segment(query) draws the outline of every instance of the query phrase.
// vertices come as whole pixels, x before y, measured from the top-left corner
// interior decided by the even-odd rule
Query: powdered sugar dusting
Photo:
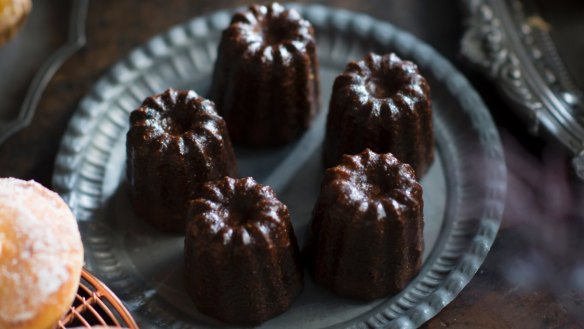
[[[11,300],[11,303],[0,303],[0,322],[13,322],[24,321],[33,317],[45,304],[74,274],[78,277],[83,257],[83,251],[80,237],[75,218],[67,206],[57,194],[32,181],[27,182],[10,178],[0,180],[0,300]]]

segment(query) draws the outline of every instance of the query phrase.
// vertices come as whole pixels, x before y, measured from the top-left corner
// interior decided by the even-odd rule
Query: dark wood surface
[[[431,328],[584,328],[584,243],[580,241],[584,235],[582,197],[584,190],[569,171],[568,157],[560,147],[526,134],[524,128],[501,101],[491,86],[465,66],[459,55],[459,41],[463,32],[463,17],[456,1],[384,0],[365,1],[333,0],[320,3],[370,14],[411,32],[434,47],[466,74],[479,91],[492,111],[502,133],[509,165],[509,196],[502,230],[485,263],[471,282],[455,300],[424,326]],[[77,53],[60,68],[46,89],[32,123],[0,146],[0,175],[36,180],[49,187],[59,141],[78,102],[110,65],[153,36],[193,17],[219,9],[252,3],[248,1],[215,0],[211,1],[159,0],[137,1],[126,0],[112,1],[91,1],[87,23],[87,46]],[[0,99],[0,111],[7,111],[19,102],[27,86],[25,77],[14,79],[10,97]],[[53,15],[60,15],[59,22],[68,20],[70,1],[54,1],[49,7],[46,0],[35,4],[35,10],[51,10]],[[64,40],[62,23],[52,23],[44,31],[51,42]],[[23,53],[19,65],[29,68],[40,60]],[[34,43],[36,39],[22,32],[12,43]],[[5,83],[13,78],[0,63],[0,81]],[[7,58],[11,43],[0,49],[0,61]]]

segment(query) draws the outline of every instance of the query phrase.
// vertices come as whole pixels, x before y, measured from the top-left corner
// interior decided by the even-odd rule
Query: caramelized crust
[[[420,269],[423,244],[423,209],[422,188],[417,181],[413,169],[408,165],[402,163],[389,153],[385,154],[377,154],[367,149],[361,153],[353,156],[344,155],[339,165],[326,170],[319,197],[315,206],[306,249],[306,255],[309,260],[309,269],[316,282],[340,295],[360,299],[373,299],[400,292]]]
[[[287,9],[276,3],[264,6],[253,5],[246,11],[234,15],[230,25],[223,33],[218,52],[211,92],[211,97],[217,104],[220,113],[225,119],[234,142],[249,146],[262,147],[279,145],[292,141],[309,127],[319,107],[318,67],[313,27],[293,9]]]
[[[207,181],[220,178],[226,175],[236,176],[235,157],[223,119],[216,113],[214,103],[199,96],[193,91],[178,91],[170,89],[161,94],[149,97],[144,101],[141,107],[130,114],[130,129],[127,135],[127,175],[132,203],[137,214],[161,230],[170,231],[184,231],[187,208],[186,202],[196,193],[201,184]]]
[[[256,325],[285,311],[302,288],[302,271],[300,265],[298,248],[286,205],[277,200],[271,188],[256,183],[252,178],[234,179],[226,177],[221,180],[205,184],[199,198],[193,201],[191,205],[185,241],[185,265],[186,287],[198,310],[227,323],[242,325]]]
[[[326,167],[334,166],[339,162],[343,154],[356,154],[368,148],[378,153],[390,152],[402,161],[411,165],[419,177],[423,176],[433,161],[434,147],[430,90],[427,82],[418,72],[417,66],[411,62],[402,60],[394,54],[384,55],[369,54],[363,60],[349,63],[343,73],[336,78],[333,88],[329,109],[324,147],[324,161]]]

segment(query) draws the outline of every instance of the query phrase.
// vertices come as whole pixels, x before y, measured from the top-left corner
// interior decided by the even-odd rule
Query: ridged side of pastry
[[[214,104],[191,91],[178,91],[170,89],[163,93],[147,98],[141,107],[131,113],[130,120],[130,129],[127,135],[127,176],[131,201],[137,214],[159,229],[166,231],[184,231],[187,209],[187,201],[192,198],[203,183],[226,176],[236,176],[236,166],[234,154],[224,120],[216,113]]]
[[[216,103],[220,113],[227,122],[230,134],[235,143],[249,146],[264,147],[281,145],[296,139],[309,127],[319,108],[318,62],[313,27],[294,10],[285,8],[277,4],[272,4],[267,6],[253,5],[247,11],[234,15],[229,27],[223,33],[219,47],[210,96]]]
[[[185,240],[185,268],[186,288],[199,311],[227,323],[241,325],[257,325],[283,312],[290,307],[293,300],[301,291],[303,279],[297,243],[286,206],[277,200],[271,188],[257,184],[252,178],[235,179],[227,178],[206,184],[201,193],[201,197],[192,202]]]
[[[316,283],[342,296],[367,300],[383,297],[397,293],[406,286],[420,269],[423,246],[423,209],[422,188],[417,182],[414,172],[409,165],[403,164],[390,154],[376,154],[368,149],[357,155],[343,157],[340,165],[326,170],[319,197],[314,209],[305,254],[308,260],[308,267]]]

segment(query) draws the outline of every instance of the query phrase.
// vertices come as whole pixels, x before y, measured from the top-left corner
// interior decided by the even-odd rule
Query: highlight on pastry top
[[[83,248],[75,217],[62,199],[55,193],[33,181],[25,181],[13,178],[0,178],[0,329],[52,329],[70,307],[78,288],[83,260]]]

